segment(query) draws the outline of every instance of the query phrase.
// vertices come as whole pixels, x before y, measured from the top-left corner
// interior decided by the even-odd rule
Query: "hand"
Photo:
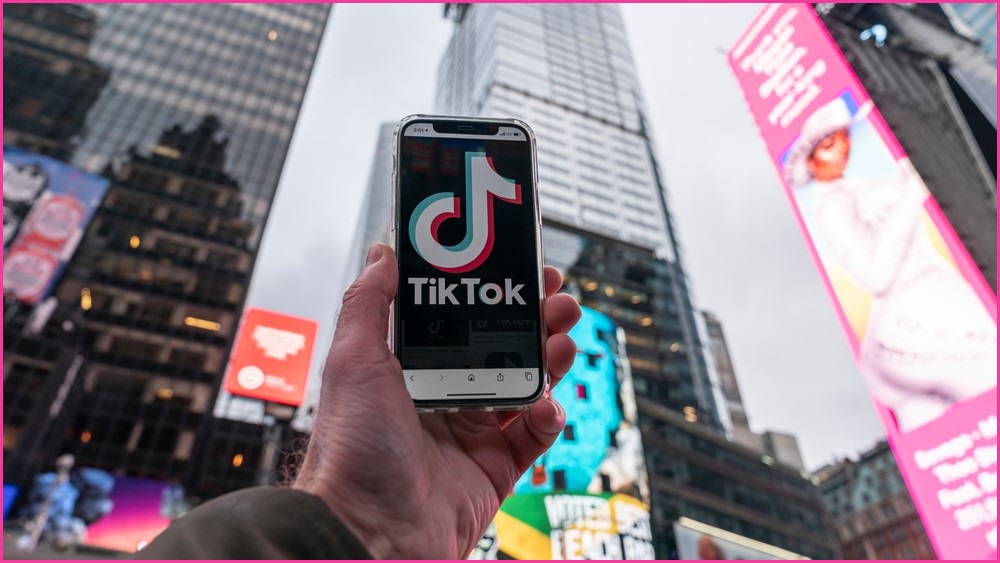
[[[553,443],[565,426],[565,412],[557,402],[546,395],[526,411],[435,413],[417,415],[403,379],[401,367],[386,343],[390,305],[396,294],[398,274],[393,250],[384,245],[372,246],[365,268],[345,294],[333,343],[324,369],[320,400],[309,446],[293,487],[318,495],[370,551],[374,558],[437,559],[466,559],[522,473]],[[580,319],[580,307],[570,295],[557,294],[562,278],[554,268],[546,267],[544,314],[549,336],[545,344],[548,369],[554,384],[569,370],[575,356],[576,346],[566,333]]]

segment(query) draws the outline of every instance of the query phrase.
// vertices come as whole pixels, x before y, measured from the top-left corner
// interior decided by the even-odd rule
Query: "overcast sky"
[[[677,228],[696,307],[714,312],[722,322],[753,431],[776,430],[797,435],[807,468],[815,469],[842,456],[854,456],[884,436],[859,372],[794,221],[791,210],[724,56],[758,10],[760,5],[676,4],[672,5],[624,5],[622,9]],[[452,24],[442,17],[442,4],[340,4],[333,8],[259,255],[248,304],[317,320],[320,324],[316,369],[325,356],[343,288],[342,279],[369,174],[379,124],[415,113],[431,113],[437,64],[451,34]]]

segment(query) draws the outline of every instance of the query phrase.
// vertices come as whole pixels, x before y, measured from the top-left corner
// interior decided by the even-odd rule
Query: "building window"
[[[230,283],[222,280],[203,277],[198,280],[194,293],[202,298],[214,301],[226,301],[230,290]]]
[[[111,349],[122,356],[151,361],[156,361],[159,355],[161,347],[159,345],[130,338],[117,336],[113,338]]]
[[[572,442],[576,441],[575,430],[574,425],[570,424],[566,424],[563,433],[563,438],[565,441]]]
[[[143,451],[152,450],[158,453],[172,455],[179,435],[179,428],[175,427],[155,426],[151,423],[144,426],[137,445],[137,449]]]
[[[566,474],[565,470],[559,470],[554,470],[552,474],[553,476],[553,486],[554,490],[559,491],[567,490]]]
[[[174,349],[170,351],[169,362],[173,365],[191,369],[203,370],[205,363],[207,357],[205,353],[190,350],[178,349]]]
[[[583,383],[577,383],[576,388],[576,395],[578,399],[585,400],[589,399],[587,384]]]
[[[228,270],[235,269],[238,261],[238,255],[232,252],[228,252],[215,250],[210,250],[207,255],[206,259],[206,263],[211,264],[222,270]]]
[[[133,170],[130,179],[132,183],[137,185],[141,188],[156,190],[161,190],[165,188],[168,179],[165,175],[150,171],[140,170]]]
[[[202,184],[189,182],[184,182],[178,195],[179,198],[192,203],[204,205],[214,205],[218,197],[218,192],[211,187]]]
[[[169,302],[151,299],[147,299],[142,302],[130,302],[127,304],[125,314],[130,317],[157,324],[168,324],[173,314],[173,305]]]
[[[168,240],[160,240],[157,244],[157,248],[165,254],[184,260],[192,260],[197,250],[194,246],[183,244]]]

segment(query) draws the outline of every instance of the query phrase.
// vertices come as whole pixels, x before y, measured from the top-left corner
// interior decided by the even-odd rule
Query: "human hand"
[[[565,411],[548,395],[524,411],[491,412],[417,413],[403,379],[401,366],[387,345],[389,306],[396,294],[398,275],[394,253],[385,245],[374,245],[369,252],[366,267],[345,294],[334,339],[324,370],[321,394],[311,438],[302,465],[292,487],[318,495],[377,559],[399,558],[466,559],[522,473],[547,450],[565,427]],[[580,319],[580,307],[570,295],[557,294],[562,278],[554,268],[546,267],[544,315],[547,327],[546,359],[553,386],[568,371],[575,357],[576,346],[566,333]]]

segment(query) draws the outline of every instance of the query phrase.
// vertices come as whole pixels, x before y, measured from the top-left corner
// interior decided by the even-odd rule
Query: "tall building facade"
[[[847,559],[937,559],[887,442],[882,441],[859,456],[857,460],[845,459],[816,471],[815,479],[841,548],[842,556]]]
[[[996,64],[997,56],[997,3],[956,3],[954,4],[941,4],[942,9],[949,15],[956,27],[964,27],[964,32],[978,40],[981,50],[989,56],[992,61]]]
[[[115,474],[178,483],[200,499],[271,480],[277,457],[275,440],[292,415],[290,407],[264,403],[260,419],[226,420],[212,415],[246,295],[258,248],[329,11],[329,5],[26,5],[4,7],[4,141],[22,149],[57,157],[76,168],[106,177],[111,185],[44,310],[19,305],[5,296],[4,349],[4,463],[23,484],[35,472],[49,469],[57,454],[74,453],[77,466],[97,467]]]
[[[444,10],[456,23],[453,36],[438,68],[436,111],[449,115],[516,116],[530,124],[537,136],[540,203],[543,220],[644,248],[670,271],[660,282],[666,284],[659,307],[669,314],[649,319],[671,334],[656,345],[658,354],[673,356],[645,374],[634,371],[636,386],[697,409],[699,422],[722,430],[681,258],[655,156],[654,142],[645,123],[641,93],[619,9],[614,5],[508,5],[450,4]]]
[[[772,430],[768,430],[758,434],[761,444],[761,448],[765,454],[776,461],[794,469],[801,471],[805,471],[805,467],[798,444],[797,439],[795,435]]]
[[[651,491],[653,544],[658,558],[677,557],[673,524],[683,516],[817,559],[835,557],[836,550],[826,531],[814,485],[798,471],[763,459],[760,452],[733,444],[725,438],[678,243],[655,156],[654,138],[645,121],[642,97],[619,9],[616,5],[558,5],[448,4],[444,13],[455,21],[454,33],[438,70],[437,113],[513,117],[526,121],[536,133],[544,260],[564,271],[564,290],[576,296],[582,305],[601,311],[622,327],[635,391]]]
[[[63,159],[68,158],[81,138],[85,120],[93,104],[108,82],[110,72],[89,57],[98,17],[86,7],[69,5],[62,7],[43,6],[27,7],[13,7],[5,13],[4,36],[4,122],[5,140]],[[49,41],[37,40],[43,29]],[[62,92],[61,96],[48,95],[51,90]],[[16,136],[12,139],[6,135],[9,130]]]
[[[940,4],[817,4],[817,12],[902,146],[990,286],[996,291],[996,200],[997,194],[996,63],[980,50],[978,42],[958,32]],[[863,32],[875,29],[884,30],[884,39],[878,42]]]
[[[708,345],[713,360],[713,364],[718,377],[721,392],[729,418],[731,435],[733,441],[750,448],[758,448],[760,444],[758,436],[750,429],[748,417],[743,401],[741,392],[721,322],[717,316],[707,311],[701,311],[705,323]]]
[[[457,21],[454,36],[439,68],[436,112],[453,114],[515,116],[528,122],[537,134],[545,261],[564,272],[564,288],[583,305],[604,313],[623,329],[650,481],[652,541],[658,558],[677,557],[674,523],[682,516],[809,557],[833,559],[839,552],[826,523],[815,486],[799,468],[764,454],[755,435],[752,448],[726,440],[716,407],[684,274],[655,163],[652,141],[641,117],[641,100],[617,7],[602,5],[449,5],[445,13]],[[368,243],[387,240],[392,157],[391,135],[394,124],[381,124],[368,186],[345,280],[359,272]],[[778,436],[776,451],[788,449]],[[527,28],[527,44],[517,38]]]
[[[652,542],[657,558],[678,558],[675,522],[684,517],[808,557],[828,559],[837,556],[836,546],[828,530],[816,489],[803,471],[794,437],[769,432],[759,436],[751,433],[750,445],[728,440],[715,426],[698,423],[701,416],[687,382],[679,378],[671,381],[677,386],[649,385],[661,370],[671,374],[683,360],[681,343],[671,339],[671,324],[677,321],[672,308],[670,276],[677,275],[671,265],[651,250],[548,219],[542,231],[546,261],[564,272],[564,291],[574,295],[582,305],[606,313],[624,330],[626,354],[631,370],[650,485]],[[672,388],[682,391],[676,395],[668,393]]]
[[[678,559],[678,541],[673,523],[682,517],[813,559],[839,559],[841,554],[811,475],[779,462],[755,449],[746,448],[700,425],[690,423],[684,415],[663,407],[646,398],[638,397],[637,402],[640,413],[647,412],[642,431],[653,497],[652,508],[653,541],[658,559]]]
[[[744,447],[759,451],[773,460],[786,466],[801,471],[805,468],[798,445],[797,438],[793,435],[772,430],[756,433],[750,429],[748,417],[721,321],[716,315],[707,311],[702,311],[708,345],[713,360],[712,364],[718,379],[721,393],[729,419],[728,429],[731,440]]]
[[[350,253],[343,277],[343,288],[348,287],[362,270],[368,247],[375,242],[390,244],[391,211],[392,177],[392,138],[396,125],[395,121],[380,124],[368,181],[361,208],[361,213],[350,248]]]

